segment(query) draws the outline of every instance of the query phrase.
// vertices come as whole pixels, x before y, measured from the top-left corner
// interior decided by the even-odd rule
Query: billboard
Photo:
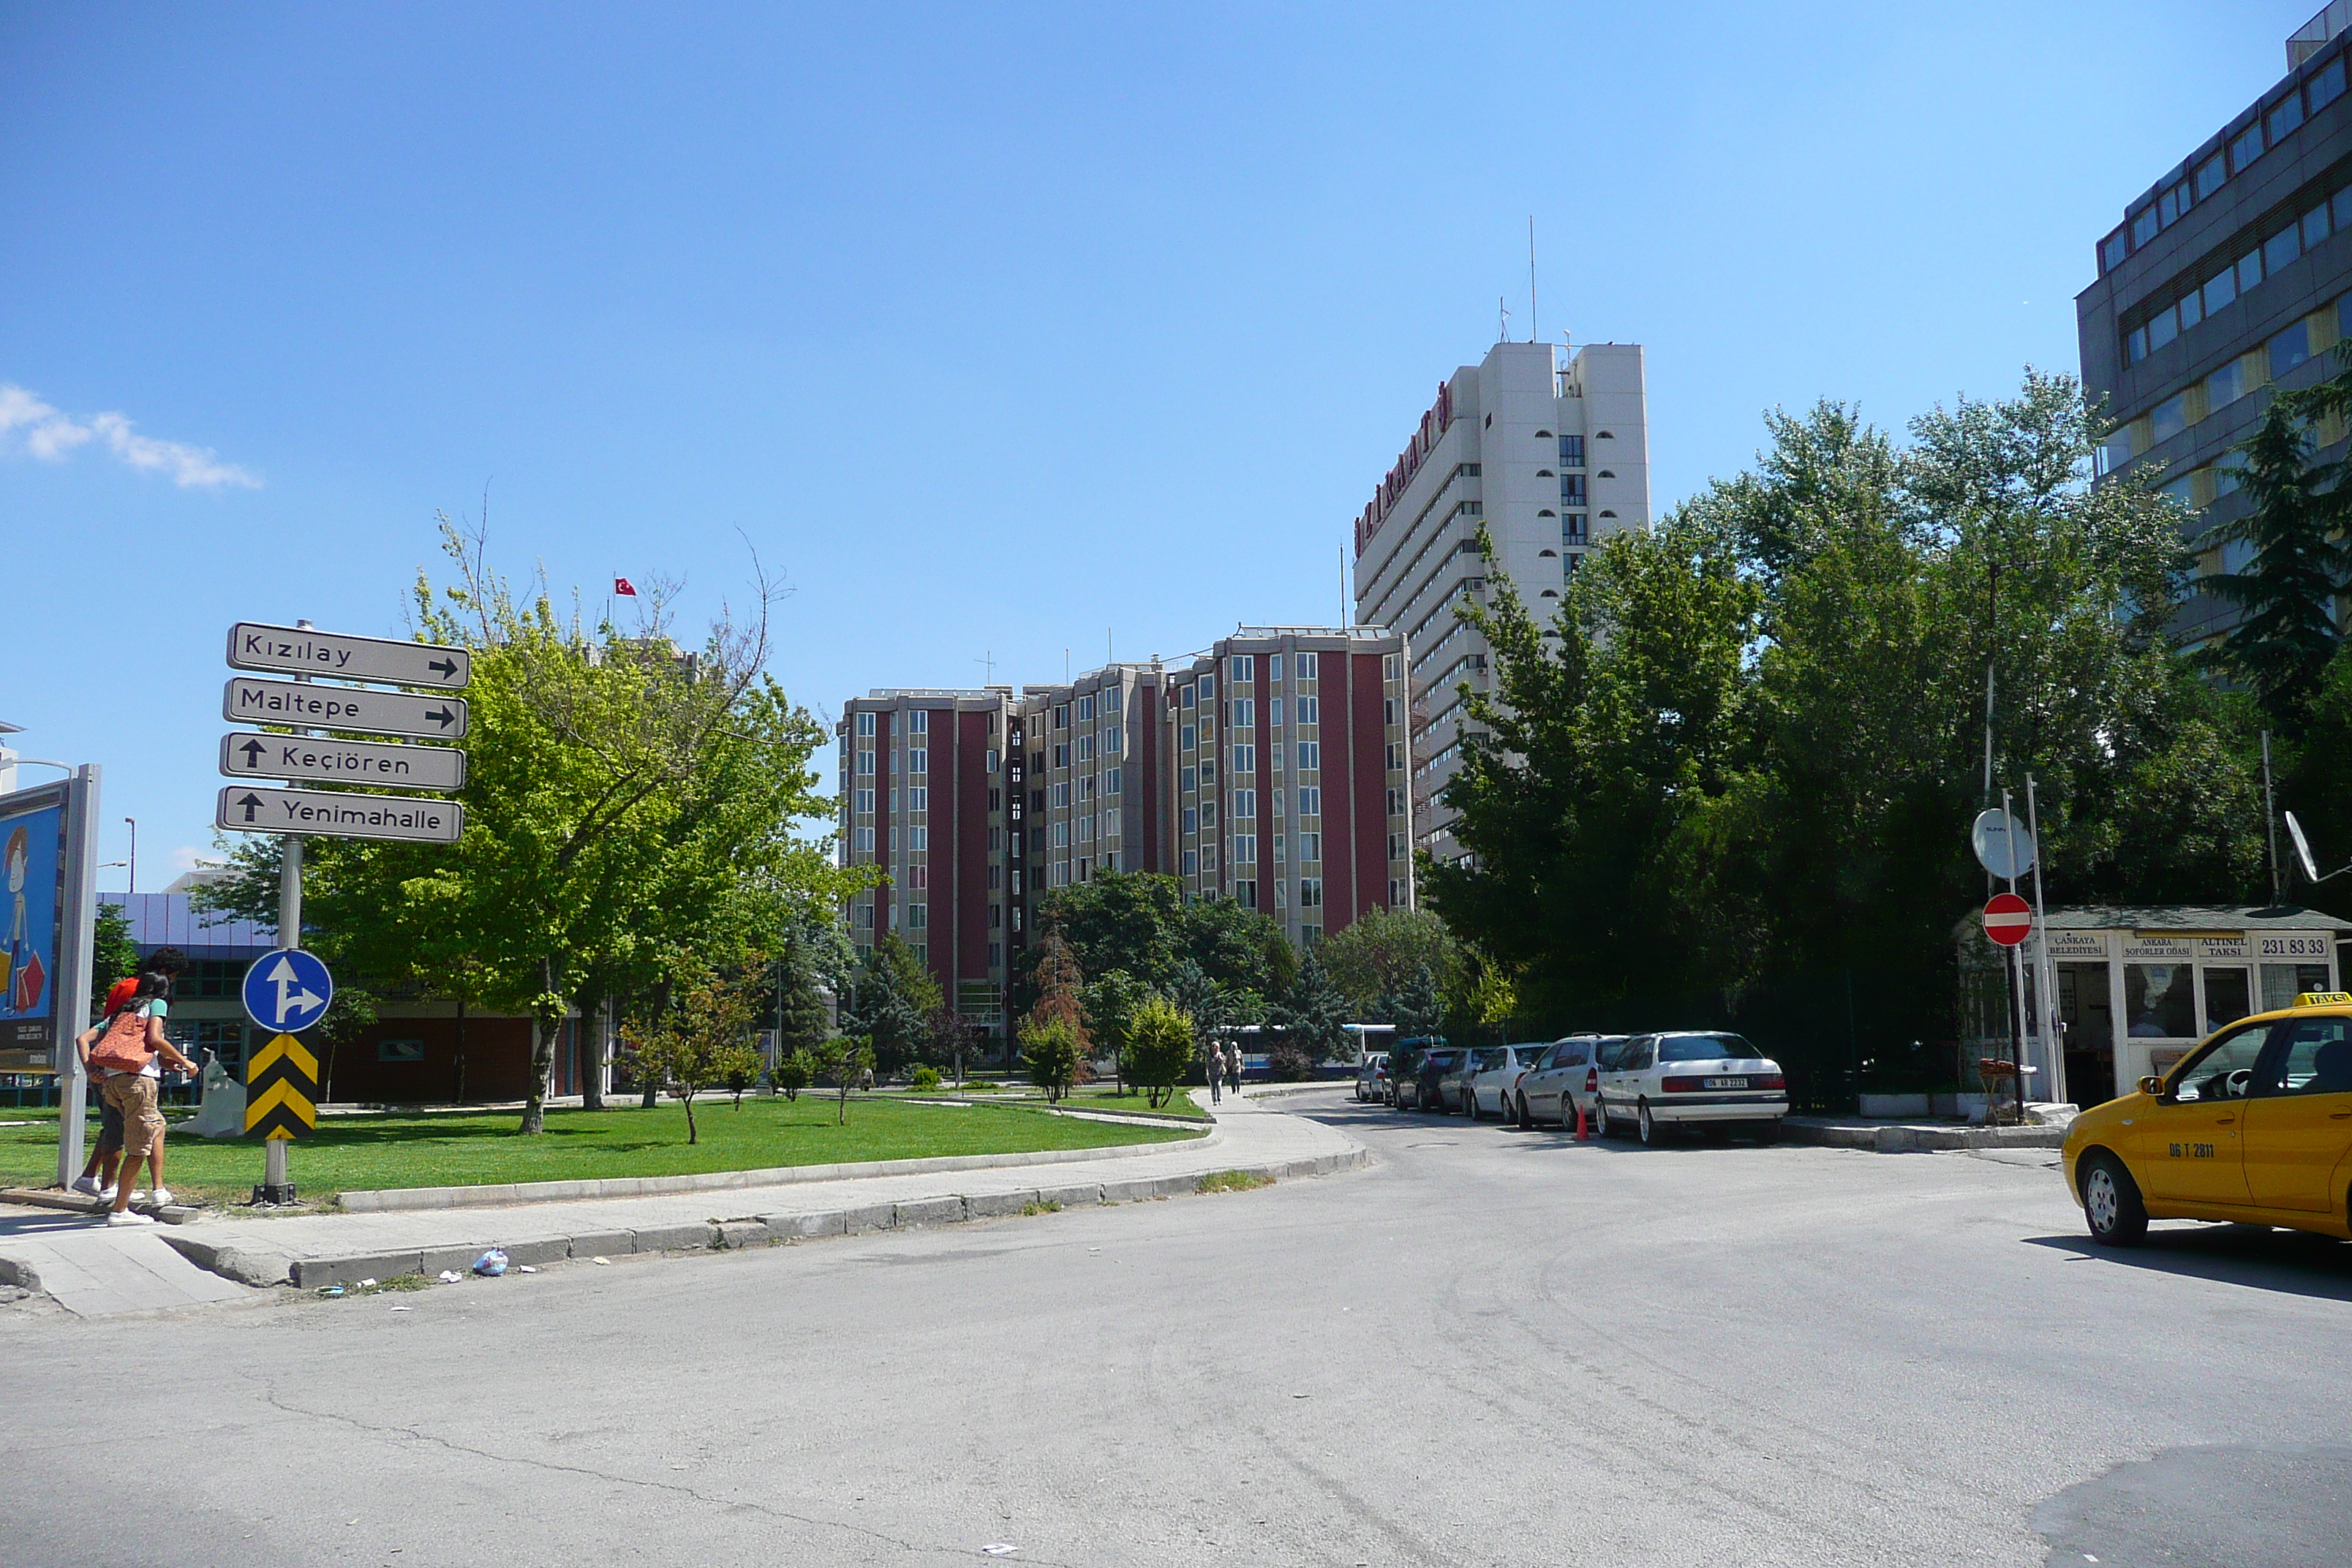
[[[56,1072],[61,1030],[78,1022],[82,1013],[59,1002],[68,908],[68,787],[60,784],[0,798],[0,1072]]]

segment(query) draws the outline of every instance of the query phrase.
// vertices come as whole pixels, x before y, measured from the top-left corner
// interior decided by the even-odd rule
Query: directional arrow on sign
[[[239,749],[244,754],[247,770],[255,769],[260,757],[268,750],[257,738],[248,738]]]
[[[264,978],[276,987],[277,994],[275,1021],[281,1025],[292,1015],[308,1013],[325,1000],[302,986],[291,960],[281,957]]]
[[[256,820],[256,814],[266,803],[260,795],[250,791],[232,803],[242,808],[244,821],[250,824]]]

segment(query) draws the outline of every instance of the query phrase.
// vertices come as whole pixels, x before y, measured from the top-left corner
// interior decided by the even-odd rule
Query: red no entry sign
[[[2002,893],[1995,896],[1986,904],[1982,915],[1982,921],[1986,933],[1994,942],[2005,946],[2013,946],[2022,942],[2032,929],[2031,907],[2024,899],[2014,894]]]

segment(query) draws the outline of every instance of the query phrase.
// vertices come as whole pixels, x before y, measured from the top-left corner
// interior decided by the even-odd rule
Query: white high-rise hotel
[[[1643,358],[1639,345],[1591,344],[1574,350],[1543,343],[1497,342],[1479,365],[1460,367],[1444,385],[1407,447],[1355,525],[1356,620],[1403,634],[1411,652],[1414,841],[1442,862],[1461,855],[1439,795],[1458,768],[1463,717],[1460,686],[1486,690],[1489,652],[1486,640],[1456,621],[1454,605],[1466,597],[1484,600],[1493,568],[1506,570],[1538,619],[1548,622],[1581,555],[1613,531],[1648,524],[1650,514]],[[1476,553],[1475,536],[1482,521],[1493,538],[1495,559]]]

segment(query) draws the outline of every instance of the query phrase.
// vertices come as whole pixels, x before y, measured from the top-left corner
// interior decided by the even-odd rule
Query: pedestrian
[[[71,1190],[109,1202],[114,1197],[122,1139],[122,1122],[120,1111],[100,1094],[101,1126],[100,1137],[80,1174],[71,1184]],[[134,999],[139,981],[135,975],[117,980],[109,991],[100,1025],[85,1031],[74,1043],[86,1079],[94,1076],[89,1064],[89,1048],[101,1037],[121,1010]]]
[[[164,1031],[174,976],[185,967],[185,958],[173,949],[163,949],[143,963],[132,1001],[120,1011],[89,1051],[90,1065],[105,1073],[100,1094],[121,1115],[122,1155],[108,1226],[152,1225],[152,1217],[130,1210],[136,1173],[142,1160],[149,1165],[153,1202],[159,1206],[171,1204],[173,1195],[163,1184],[165,1123],[160,1110],[161,1063],[168,1060],[175,1070],[194,1073],[198,1068],[170,1042]]]
[[[1212,1092],[1212,1102],[1216,1103],[1221,1100],[1223,1074],[1223,1058],[1221,1048],[1213,1041],[1208,1045],[1204,1070],[1205,1080]]]
[[[1228,1089],[1236,1095],[1240,1094],[1243,1068],[1243,1058],[1238,1040],[1228,1043],[1225,1062]]]

